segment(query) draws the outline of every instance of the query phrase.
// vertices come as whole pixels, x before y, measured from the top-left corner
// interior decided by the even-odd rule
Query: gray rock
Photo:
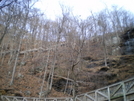
[[[23,76],[20,72],[18,75],[18,78],[23,78],[24,76],[24,74]]]
[[[21,62],[21,65],[24,66],[26,65],[26,62]]]
[[[31,92],[29,91],[25,91],[24,94],[27,95],[31,95]]]

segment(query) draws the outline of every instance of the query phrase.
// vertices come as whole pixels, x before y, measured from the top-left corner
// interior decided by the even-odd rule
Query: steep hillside
[[[134,62],[134,55],[124,55],[120,56],[113,56],[108,59],[108,66],[104,66],[104,61],[102,60],[87,60],[90,58],[83,59],[82,69],[81,67],[81,69],[77,75],[77,94],[78,94],[91,91],[104,86],[117,82],[127,79],[133,76],[134,76],[134,66],[133,68]],[[13,85],[9,86],[9,83],[11,79],[11,74],[7,71],[10,69],[5,66],[2,66],[0,69],[0,93],[3,95],[23,96],[29,96],[38,97],[39,95],[40,89],[41,83],[42,85],[43,72],[39,72],[35,74],[29,70],[30,65],[32,65],[30,62],[26,65],[22,66],[21,71],[21,73],[15,76],[14,83]],[[67,96],[71,96],[72,92],[71,83],[70,81],[70,87],[67,88],[66,93],[64,93],[62,92],[66,89],[64,88],[65,86],[67,81],[66,77],[64,80],[63,76],[55,76],[59,74],[55,72],[52,91],[48,94],[48,97],[56,97]],[[44,88],[46,88],[45,85],[47,85],[47,84],[46,80],[44,83],[45,83]],[[70,78],[71,80],[71,75]]]
[[[36,46],[32,49],[26,46],[25,41],[27,40],[22,40],[22,44],[18,45],[16,42],[13,48],[10,42],[6,45],[3,44],[0,56],[0,67],[1,65],[0,72],[0,95],[26,96],[38,97],[41,93],[43,98],[44,96],[49,97],[55,97],[72,96],[75,89],[76,94],[79,94],[100,88],[129,78],[134,76],[134,53],[133,49],[134,45],[134,30],[132,29],[127,31],[122,36],[119,43],[113,42],[119,38],[111,36],[110,44],[107,43],[107,50],[105,53],[107,57],[104,56],[104,45],[100,44],[101,41],[93,40],[89,40],[88,45],[87,42],[78,41],[77,43],[63,42],[56,43],[48,42],[48,47],[40,47]],[[17,48],[13,50],[16,45],[21,46],[19,51]],[[100,36],[96,38],[102,39]],[[110,40],[104,40],[108,42]],[[109,35],[106,36],[109,38]],[[112,55],[115,54],[117,55]]]

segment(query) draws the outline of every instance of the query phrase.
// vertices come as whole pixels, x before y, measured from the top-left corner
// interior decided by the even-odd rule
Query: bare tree
[[[9,0],[11,1],[7,0],[0,0],[0,9],[1,9],[7,6],[9,6],[13,3],[18,1],[16,0]]]
[[[103,48],[104,56],[105,66],[107,66],[107,48],[106,44],[105,35],[107,32],[107,22],[105,18],[104,19],[104,15],[106,17],[105,13],[100,13],[98,17],[99,17],[98,20],[98,24],[100,27],[100,33],[102,33],[102,40]]]
[[[14,65],[13,69],[12,76],[10,83],[11,86],[13,83],[14,78],[15,74],[15,72],[16,68],[19,55],[22,43],[23,36],[25,35],[25,31],[24,31],[26,28],[26,26],[29,14],[29,10],[30,10],[29,6],[29,2],[28,0],[28,5],[23,5],[26,6],[27,11],[25,13],[27,14],[24,15],[24,19],[22,25],[20,27],[19,33],[21,33],[18,38],[19,45],[18,46],[17,53],[15,59]],[[32,7],[31,5],[30,7]]]

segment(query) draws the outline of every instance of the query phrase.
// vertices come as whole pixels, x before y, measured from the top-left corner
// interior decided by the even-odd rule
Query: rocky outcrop
[[[121,51],[122,55],[127,55],[134,54],[134,28],[132,29],[131,29],[127,31],[126,32],[123,36],[122,34],[121,40],[122,38],[121,45]]]

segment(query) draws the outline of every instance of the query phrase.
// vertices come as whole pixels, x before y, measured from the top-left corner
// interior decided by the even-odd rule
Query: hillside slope
[[[104,66],[104,61],[102,60],[84,60],[83,58],[83,64],[82,68],[78,74],[77,81],[77,94],[82,94],[80,93],[88,92],[95,89],[121,81],[129,78],[133,76],[134,76],[134,55],[123,55],[121,56],[113,56],[108,59],[108,67]],[[13,85],[9,86],[9,83],[11,79],[11,73],[7,71],[10,69],[3,65],[4,66],[0,68],[0,94],[3,95],[22,96],[28,96],[37,97],[39,96],[40,88],[42,81],[43,72],[39,72],[35,74],[29,70],[30,65],[32,65],[30,62],[26,65],[22,66],[21,71],[21,73],[15,76],[14,83]],[[63,78],[63,76],[54,76],[53,86],[52,90],[48,95],[48,97],[56,97],[71,96],[71,85],[70,83],[70,87],[67,88],[66,93],[63,93],[65,85],[67,81],[67,80]],[[46,88],[45,85],[47,85],[47,84],[46,80],[45,83],[44,88]],[[57,75],[59,74],[55,72],[55,75]]]

